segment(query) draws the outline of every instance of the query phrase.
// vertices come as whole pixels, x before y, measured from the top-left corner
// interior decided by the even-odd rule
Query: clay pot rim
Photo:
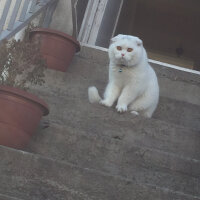
[[[0,94],[2,93],[13,94],[11,95],[22,97],[34,103],[40,105],[38,106],[42,107],[43,111],[43,116],[45,116],[49,114],[49,110],[48,105],[44,102],[45,101],[32,94],[28,92],[21,89],[9,86],[4,85],[0,85]]]
[[[38,33],[44,33],[56,35],[64,38],[73,42],[76,46],[76,52],[79,52],[80,50],[80,44],[76,39],[69,35],[65,33],[55,30],[54,30],[47,28],[36,28],[36,29],[31,31],[30,33],[30,37],[33,35],[31,34]]]

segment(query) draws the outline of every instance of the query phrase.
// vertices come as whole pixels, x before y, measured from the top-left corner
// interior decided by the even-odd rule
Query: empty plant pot
[[[8,146],[13,148],[22,149],[28,144],[31,137],[35,132],[43,115],[48,115],[49,111],[48,107],[44,101],[33,95],[29,93],[19,89],[11,87],[5,86],[0,86],[0,111],[1,109],[0,116],[0,145]]]
[[[79,42],[72,37],[67,34],[57,31],[51,29],[39,28],[30,32],[30,39],[34,41],[34,40],[38,40],[40,41],[41,49],[41,53],[46,61],[47,63],[47,67],[51,69],[57,70],[65,72],[71,61],[73,57],[76,52],[80,51],[80,46]]]

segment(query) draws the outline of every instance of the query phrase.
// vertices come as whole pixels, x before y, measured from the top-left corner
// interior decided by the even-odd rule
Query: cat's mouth
[[[124,57],[120,57],[119,59],[119,57],[115,59],[116,66],[117,65],[121,67],[129,67],[130,66],[130,62]]]
[[[119,60],[119,65],[123,67],[128,67],[128,62],[123,58]]]
[[[128,61],[124,62],[118,62],[117,65],[121,68],[129,68],[134,66],[135,65],[131,65]]]

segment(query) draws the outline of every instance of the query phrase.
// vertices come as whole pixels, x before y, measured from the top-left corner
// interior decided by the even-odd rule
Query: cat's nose
[[[121,54],[123,58],[123,56],[126,54]]]

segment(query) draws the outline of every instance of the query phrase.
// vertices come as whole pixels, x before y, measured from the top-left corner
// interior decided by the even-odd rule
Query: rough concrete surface
[[[5,195],[0,194],[0,199],[3,200],[23,200],[18,198],[12,197]]]
[[[175,200],[200,199],[200,106],[196,103],[200,95],[195,93],[194,105],[187,98],[180,100],[181,95],[173,96],[161,95],[158,107],[152,119],[145,119],[141,117],[135,117],[129,113],[119,114],[114,107],[108,108],[88,102],[87,92],[88,86],[96,85],[102,95],[106,85],[108,73],[108,67],[102,63],[107,59],[105,54],[101,51],[99,58],[95,60],[95,50],[89,49],[94,56],[88,58],[85,50],[74,58],[66,73],[58,72],[51,70],[46,71],[46,82],[43,86],[32,88],[33,92],[37,94],[47,102],[50,108],[50,115],[43,118],[43,122],[48,121],[50,126],[44,129],[40,127],[25,150],[30,153],[0,147],[0,157],[3,158],[0,165],[0,194],[23,199],[38,200],[48,199],[57,200],[67,199],[72,200],[80,199],[139,200]],[[185,95],[190,92],[193,86],[199,90],[198,76],[194,74],[194,82],[187,81],[193,77],[190,73],[188,78],[184,72],[184,79],[179,79],[179,84],[183,85]],[[176,83],[172,78],[172,71],[166,73],[164,78],[170,85],[169,90],[173,84],[176,91]],[[168,85],[164,86],[161,83],[161,90],[167,90]]]
[[[0,169],[1,175],[0,188],[0,192],[9,195],[14,195],[19,198],[26,199],[35,199],[42,200],[46,199],[51,200],[108,200],[114,199],[119,200],[123,199],[124,200],[152,200],[158,199],[167,200],[171,199],[176,200],[192,200],[199,199],[192,196],[174,192],[169,190],[163,190],[158,187],[152,186],[151,185],[147,186],[142,185],[133,181],[129,178],[123,178],[118,176],[114,176],[91,169],[83,169],[68,163],[59,162],[41,157],[36,155],[30,154],[24,152],[16,151],[0,147],[0,156],[6,158],[1,162]]]

